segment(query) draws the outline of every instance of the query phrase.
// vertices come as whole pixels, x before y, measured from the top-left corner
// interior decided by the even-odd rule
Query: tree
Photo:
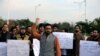
[[[87,19],[85,22],[81,21],[77,22],[78,23],[76,24],[81,26],[81,29],[82,33],[87,34],[89,34],[91,30],[91,28],[90,23],[92,23],[87,21]]]
[[[4,20],[0,17],[0,27],[4,24]]]
[[[20,20],[16,20],[16,23],[21,26],[25,26],[25,27],[29,26],[33,24],[33,22],[32,22],[28,19],[22,19]]]

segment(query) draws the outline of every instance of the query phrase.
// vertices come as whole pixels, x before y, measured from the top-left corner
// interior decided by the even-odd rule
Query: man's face
[[[44,27],[42,25],[39,29],[39,31],[44,32]]]
[[[3,27],[3,31],[8,31],[8,25],[4,25]]]
[[[90,35],[93,36],[93,32],[91,32]]]
[[[18,24],[16,27],[17,30],[20,30],[20,26]]]
[[[93,35],[94,37],[98,36],[98,31],[96,30],[93,31]]]
[[[50,26],[46,26],[45,28],[45,32],[48,34],[50,34],[52,31],[52,27]]]
[[[21,29],[21,33],[25,34],[24,33],[27,31],[25,29]]]
[[[80,32],[80,29],[77,25],[75,28],[75,32]]]
[[[32,31],[32,28],[30,27],[28,27],[27,31],[30,32]]]
[[[17,31],[16,29],[13,29],[13,32],[14,34],[18,32]]]
[[[65,32],[65,30],[61,30],[61,32]]]
[[[57,26],[56,28],[55,26],[53,29],[54,32],[57,32],[58,30]]]

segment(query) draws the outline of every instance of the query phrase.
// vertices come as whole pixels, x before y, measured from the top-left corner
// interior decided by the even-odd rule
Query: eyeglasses
[[[48,29],[53,29],[51,28],[45,28]]]

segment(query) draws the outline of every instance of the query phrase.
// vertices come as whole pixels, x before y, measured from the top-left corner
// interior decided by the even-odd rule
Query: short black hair
[[[2,25],[2,29],[5,25],[9,25],[5,23],[5,24]]]
[[[40,23],[38,27],[41,28],[39,27],[44,27],[46,25],[44,23]]]
[[[16,24],[15,27],[17,28],[18,25],[20,29],[22,27],[18,24]]]
[[[64,28],[61,30],[65,30],[63,31],[68,32],[68,28]]]
[[[11,27],[10,31],[12,32],[14,28],[15,30],[16,28],[16,27]]]
[[[99,29],[98,29],[94,27],[94,28],[91,29],[91,32],[95,31],[95,30],[99,32]]]
[[[78,28],[81,29],[81,26],[79,25],[75,25],[75,29],[76,27],[80,27]]]
[[[25,28],[27,29],[29,27],[31,27],[31,25],[30,25]]]
[[[15,27],[17,26],[21,26],[18,24],[16,24]]]
[[[54,27],[59,28],[57,24],[53,24],[53,26],[51,27],[56,28]]]
[[[46,23],[44,28],[46,28],[46,26],[51,26],[51,28],[53,28],[52,24]]]

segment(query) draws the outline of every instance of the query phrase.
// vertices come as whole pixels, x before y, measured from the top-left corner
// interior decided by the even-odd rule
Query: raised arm
[[[34,24],[32,26],[32,33],[35,38],[39,39],[41,34],[37,31],[37,26],[36,26],[39,22],[39,18],[36,18],[36,20]]]

